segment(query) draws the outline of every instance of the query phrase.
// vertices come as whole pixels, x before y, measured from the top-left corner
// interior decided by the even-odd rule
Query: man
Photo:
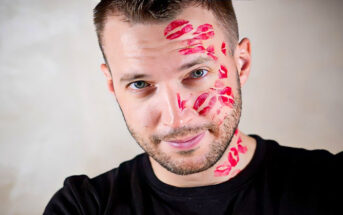
[[[338,204],[343,199],[338,195],[342,190],[340,174],[343,154],[334,155],[322,150],[310,151],[279,146],[276,142],[253,135],[247,136],[238,129],[241,112],[241,96],[240,89],[246,82],[250,72],[251,58],[250,41],[245,38],[238,42],[238,29],[235,14],[230,1],[188,1],[172,0],[168,1],[154,0],[147,1],[129,0],[102,0],[95,9],[94,18],[99,41],[106,63],[101,65],[101,69],[106,77],[108,87],[118,101],[128,128],[132,135],[145,152],[132,160],[123,163],[117,168],[91,179],[84,175],[67,178],[62,189],[57,192],[45,209],[45,214],[247,214],[340,214]]]

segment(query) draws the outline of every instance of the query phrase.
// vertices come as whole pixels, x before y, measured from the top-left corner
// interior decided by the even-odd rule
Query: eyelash
[[[149,86],[151,85],[145,81],[141,80],[139,80],[128,84],[128,87],[134,90],[141,90],[148,87]],[[145,83],[145,87],[139,88],[135,87],[131,87],[134,86],[135,83],[139,83],[137,82],[144,82]]]
[[[187,77],[182,81],[192,81],[200,79],[206,76],[209,72],[207,69],[196,69],[189,73]],[[151,86],[151,84],[147,83],[148,82],[141,80],[137,80],[139,81],[132,82],[128,84],[128,87],[132,89],[133,90],[143,90]],[[199,71],[204,71],[204,73],[199,77],[192,77],[192,74]],[[145,86],[141,88],[138,88],[134,86],[135,83],[139,83],[137,82],[144,82],[145,84]]]
[[[199,79],[205,77],[208,73],[209,71],[205,69],[197,69],[193,71],[192,71],[189,76],[188,78],[193,79]],[[192,77],[190,76],[196,72],[198,72],[199,71],[206,71],[204,73],[206,74],[203,74],[199,77]]]

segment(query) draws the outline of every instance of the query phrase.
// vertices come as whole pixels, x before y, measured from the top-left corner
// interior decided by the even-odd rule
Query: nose
[[[187,93],[183,93],[176,91],[178,90],[170,87],[171,86],[167,86],[162,90],[161,95],[161,101],[160,106],[161,116],[160,120],[163,125],[172,128],[176,128],[184,126],[188,124],[192,119],[193,118],[192,114],[193,114],[189,107],[190,105],[188,100],[187,102]]]

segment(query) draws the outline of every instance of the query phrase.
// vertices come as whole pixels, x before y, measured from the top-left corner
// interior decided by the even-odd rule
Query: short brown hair
[[[230,48],[232,54],[238,41],[239,36],[236,16],[232,4],[231,0],[102,0],[94,9],[94,22],[98,38],[99,44],[105,58],[105,56],[102,47],[102,35],[106,21],[109,16],[118,15],[123,16],[123,21],[134,23],[155,23],[167,21],[172,19],[181,12],[183,8],[190,5],[201,6],[211,11],[219,21],[223,30],[227,33]]]

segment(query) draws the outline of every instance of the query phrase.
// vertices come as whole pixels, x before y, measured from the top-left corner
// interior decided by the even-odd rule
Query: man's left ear
[[[245,38],[240,41],[240,42],[237,46],[237,47],[235,51],[235,60],[237,67],[240,80],[241,87],[244,85],[247,80],[250,73],[251,63],[251,51],[250,42],[248,38]]]
[[[112,75],[107,65],[105,64],[101,64],[101,70],[105,76],[107,80],[107,84],[108,88],[111,93],[115,94],[113,83]]]

